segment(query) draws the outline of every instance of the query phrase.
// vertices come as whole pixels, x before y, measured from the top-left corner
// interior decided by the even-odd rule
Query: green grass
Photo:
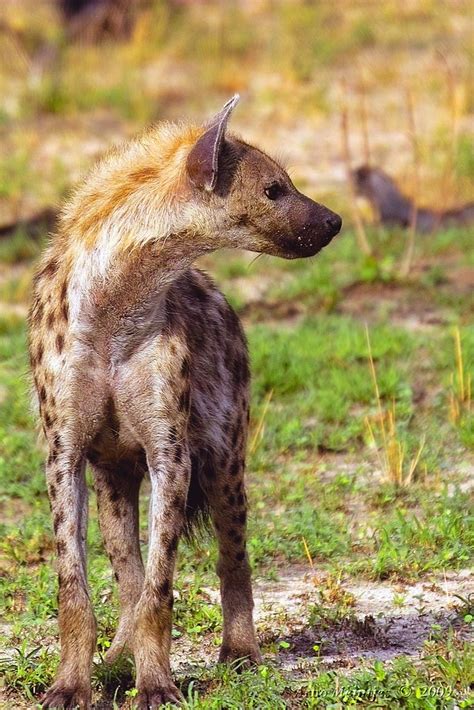
[[[182,687],[186,700],[184,707],[188,710],[219,710],[223,707],[239,710],[243,708],[253,710],[294,707],[313,709],[320,708],[337,710],[349,707],[407,708],[415,710],[442,710],[456,706],[460,708],[472,707],[473,699],[472,688],[474,655],[472,647],[451,635],[442,640],[434,640],[426,643],[420,661],[415,665],[410,658],[400,657],[389,666],[377,661],[361,670],[342,675],[334,671],[320,673],[309,681],[301,682],[289,681],[283,674],[264,664],[256,671],[237,672],[232,668],[218,666],[215,670],[199,672]],[[33,691],[41,690],[51,679],[51,665],[46,650],[38,648],[28,652],[25,643],[15,649],[15,659],[5,663],[5,679],[9,685],[24,693],[30,700],[34,699]],[[114,702],[135,697],[135,691],[127,679],[127,668],[122,668],[122,685],[116,686],[110,698],[111,707],[120,707]],[[112,681],[110,677],[102,675],[103,681]],[[99,676],[102,669],[97,668]]]
[[[307,564],[307,551],[318,569],[340,578],[414,582],[426,574],[469,566],[474,548],[473,506],[468,492],[462,488],[461,463],[470,461],[465,447],[471,442],[472,414],[454,425],[449,421],[450,373],[456,370],[451,323],[459,324],[466,372],[474,363],[474,332],[467,319],[470,305],[452,299],[448,307],[440,296],[439,278],[389,285],[385,298],[397,289],[393,304],[378,303],[377,289],[385,288],[386,278],[363,280],[364,260],[356,254],[350,233],[319,259],[292,264],[261,259],[249,268],[239,254],[214,257],[209,266],[230,293],[238,279],[270,278],[263,302],[305,304],[299,317],[281,321],[245,309],[253,375],[252,436],[258,431],[249,456],[248,477],[250,503],[249,550],[256,573],[271,579],[288,564]],[[0,450],[2,570],[0,594],[5,601],[6,646],[15,650],[1,661],[11,698],[33,698],[51,681],[58,655],[43,650],[56,634],[56,584],[51,524],[43,475],[43,457],[29,403],[25,326],[20,314],[0,313]],[[248,707],[284,707],[290,701],[306,708],[377,704],[381,707],[444,708],[454,701],[467,708],[470,651],[453,632],[452,637],[430,641],[419,664],[400,657],[393,665],[378,663],[353,673],[311,672],[303,684],[267,664],[253,674],[236,675],[232,669],[198,670],[183,682],[189,708]],[[207,537],[181,544],[173,636],[209,643],[217,652],[222,624],[220,609],[208,599],[206,587],[215,587],[215,543]],[[422,436],[427,440],[413,483],[406,490],[382,480],[364,421],[377,413],[377,405],[369,368],[364,323],[367,317],[383,407],[395,406],[400,437],[408,453],[416,451]],[[92,494],[89,539],[89,577],[98,620],[100,653],[106,651],[117,620],[117,599],[112,574],[101,544]],[[111,698],[132,703],[134,690],[130,663],[109,669],[98,659],[93,683]],[[393,325],[401,300],[427,302],[450,317],[428,329],[406,327],[402,317]],[[435,237],[428,248],[435,257],[463,253],[469,241],[462,232],[452,232]],[[352,618],[350,604],[333,607],[317,602],[311,614],[328,625]],[[353,286],[368,289],[354,318],[347,313]]]
[[[467,487],[474,446],[474,416],[465,408],[455,424],[449,418],[451,378],[456,369],[452,327],[460,328],[465,371],[474,373],[474,302],[461,274],[474,265],[471,230],[455,229],[416,238],[414,272],[403,282],[397,275],[407,233],[368,227],[374,257],[360,255],[349,228],[314,260],[290,262],[264,257],[253,262],[237,252],[224,252],[203,261],[246,321],[253,372],[251,449],[248,468],[250,554],[256,574],[272,581],[291,564],[330,575],[306,604],[310,625],[335,629],[358,621],[343,584],[367,580],[406,584],[470,566],[474,547],[472,494]],[[127,135],[155,118],[203,117],[236,90],[248,95],[235,118],[244,135],[251,126],[258,144],[273,145],[269,130],[274,124],[302,143],[305,167],[324,172],[324,162],[339,152],[338,126],[342,75],[346,77],[354,161],[362,157],[355,149],[361,128],[359,83],[365,87],[373,156],[388,168],[396,148],[382,147],[381,131],[406,132],[405,89],[413,90],[422,178],[420,200],[435,204],[467,201],[473,172],[472,139],[464,130],[473,107],[468,89],[469,19],[466,9],[424,0],[403,7],[391,0],[366,8],[367,3],[271,3],[247,3],[248,11],[237,4],[207,3],[173,11],[165,0],[156,0],[139,21],[130,42],[69,46],[49,4],[24,0],[5,16],[20,33],[28,61],[6,48],[19,61],[0,70],[0,83],[7,100],[0,107],[3,152],[0,161],[0,200],[8,218],[57,201],[92,153],[106,147],[106,135]],[[5,607],[1,636],[0,670],[4,673],[5,708],[31,706],[52,678],[58,661],[56,581],[51,520],[45,492],[43,454],[30,404],[23,309],[31,291],[31,264],[42,245],[19,231],[0,245],[0,595]],[[194,667],[178,678],[190,709],[331,708],[359,707],[440,709],[473,706],[473,648],[462,637],[472,624],[472,598],[463,599],[450,631],[433,630],[417,661],[406,657],[327,671],[322,645],[298,675],[279,670],[279,654],[286,649],[277,629],[265,647],[266,664],[254,673],[223,667]],[[190,639],[193,649],[206,644],[216,658],[222,623],[220,608],[211,601],[206,589],[217,586],[215,543],[206,536],[180,546],[173,637]],[[118,609],[115,583],[102,546],[91,494],[89,578],[100,633],[92,683],[111,708],[134,703],[133,667],[126,659],[109,670],[101,660],[116,626]],[[410,460],[426,440],[412,483],[403,489],[384,479],[365,421],[378,415],[369,367],[365,322],[368,326],[383,408],[395,407],[398,439]],[[297,186],[347,215],[347,199],[341,192],[320,196],[310,176]],[[45,70],[30,76],[36,58],[49,42],[57,57]],[[410,157],[405,147],[395,161],[409,187]],[[425,114],[439,108],[432,130],[424,130]],[[452,125],[449,91],[455,95],[458,126]],[[142,535],[146,539],[146,494],[142,502]],[[429,65],[429,77],[413,72],[413,58],[423,71]],[[319,154],[321,129],[329,141]],[[445,78],[456,64],[451,87]]]

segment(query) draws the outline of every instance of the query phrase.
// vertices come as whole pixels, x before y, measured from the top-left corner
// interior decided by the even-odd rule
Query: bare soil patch
[[[324,578],[302,567],[288,567],[280,572],[278,581],[256,580],[254,587],[255,615],[259,637],[264,647],[264,659],[288,672],[295,680],[325,668],[356,668],[371,660],[387,661],[403,654],[417,658],[424,643],[433,633],[445,634],[450,627],[464,638],[474,640],[474,629],[467,629],[460,620],[457,609],[462,603],[456,595],[466,598],[474,587],[474,571],[464,570],[427,577],[413,584],[405,584],[390,582],[349,581],[343,584],[344,590],[354,596],[354,606],[347,618],[335,622],[309,623],[311,607],[320,602],[319,592]],[[201,665],[212,665],[217,660],[217,648],[208,640],[195,645],[185,638],[173,641],[172,664],[178,675],[193,675]],[[219,596],[218,590],[208,589],[209,598],[218,604]]]

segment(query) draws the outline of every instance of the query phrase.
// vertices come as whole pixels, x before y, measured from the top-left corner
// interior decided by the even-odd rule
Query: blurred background
[[[346,105],[351,152],[355,163],[372,161],[400,179],[408,192],[414,192],[413,144],[415,140],[420,177],[419,200],[447,206],[467,198],[473,170],[472,129],[472,9],[469,2],[428,0],[374,1],[224,0],[220,1],[178,0],[3,0],[0,10],[0,127],[1,133],[0,220],[23,216],[39,207],[53,204],[103,149],[158,119],[191,119],[200,121],[237,91],[243,98],[233,122],[234,129],[273,152],[285,155],[298,185],[314,194],[336,193],[343,208],[344,163],[340,131],[341,112]]]
[[[57,650],[50,626],[55,609],[54,549],[43,475],[44,453],[30,408],[25,323],[35,261],[48,239],[61,199],[102,152],[156,120],[204,121],[237,91],[242,98],[230,124],[233,131],[284,161],[298,189],[343,214],[344,231],[315,259],[290,262],[238,252],[218,253],[202,260],[241,316],[248,333],[253,372],[252,411],[248,479],[251,508],[249,546],[257,578],[280,577],[279,602],[257,582],[257,598],[265,591],[269,605],[284,604],[277,622],[260,609],[257,622],[267,662],[278,671],[237,681],[232,675],[210,676],[197,687],[211,699],[191,707],[276,707],[284,692],[290,707],[319,707],[317,697],[338,699],[338,683],[383,688],[390,686],[392,708],[407,676],[413,689],[428,682],[456,688],[457,698],[467,698],[474,660],[466,639],[472,631],[472,573],[467,571],[474,547],[472,494],[474,430],[471,396],[474,365],[473,94],[474,26],[472,2],[459,0],[2,0],[0,8],[0,443],[1,585],[6,600],[5,643],[20,650],[6,659],[6,707],[24,707],[52,678]],[[215,655],[221,621],[213,595],[213,549],[208,540],[197,547],[183,546],[174,636],[190,635],[193,660],[198,664]],[[99,647],[104,651],[117,617],[116,592],[92,514],[90,579],[99,608]],[[400,667],[373,666],[365,680],[347,679],[341,669],[358,667],[361,642],[368,660],[402,658]],[[313,670],[337,669],[335,675],[298,674],[310,690],[295,689],[289,667],[303,658]],[[422,582],[443,577],[443,593],[423,602]],[[99,668],[96,687],[115,693],[119,677]],[[454,601],[455,592],[465,600],[463,611],[428,615]],[[304,601],[288,601],[306,583]],[[433,640],[431,622],[439,625],[440,637]],[[362,606],[370,586],[372,608]],[[426,708],[419,694],[411,707]],[[416,668],[409,661],[414,655],[422,661]],[[356,624],[367,613],[373,621]]]

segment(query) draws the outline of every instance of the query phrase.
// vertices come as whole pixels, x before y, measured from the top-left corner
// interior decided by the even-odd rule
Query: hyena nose
[[[336,213],[332,213],[326,218],[325,222],[331,237],[335,236],[341,230],[342,224],[342,220],[340,216]]]

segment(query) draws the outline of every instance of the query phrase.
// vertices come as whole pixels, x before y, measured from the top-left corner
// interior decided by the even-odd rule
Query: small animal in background
[[[411,225],[415,208],[414,202],[401,193],[394,180],[381,169],[364,165],[353,171],[353,177],[356,193],[367,198],[377,213],[381,225],[407,227]],[[428,233],[443,228],[466,225],[474,223],[474,203],[469,203],[461,207],[442,211],[416,207],[415,224],[417,232]]]
[[[179,538],[199,516],[210,516],[219,544],[218,562],[224,623],[220,662],[244,658],[258,664],[260,655],[252,618],[253,607],[250,568],[246,548],[247,503],[244,476],[249,407],[249,365],[245,338],[238,317],[208,276],[190,266],[197,257],[223,247],[241,248],[291,259],[312,256],[329,243],[341,228],[341,217],[297,191],[284,169],[260,150],[227,133],[227,122],[239,97],[233,97],[206,126],[159,124],[106,156],[98,163],[63,208],[56,233],[38,268],[29,320],[29,349],[40,414],[49,449],[46,472],[57,552],[61,657],[55,681],[43,699],[43,707],[91,707],[91,663],[96,643],[96,625],[87,585],[86,538],[88,509],[85,466],[90,463],[97,497],[101,530],[118,586],[121,608],[118,629],[106,658],[113,662],[126,648],[135,655],[138,708],[147,709],[182,698],[172,679],[169,660],[172,622],[173,575]],[[139,542],[138,503],[140,485],[146,473],[151,481],[148,560],[144,569]]]

